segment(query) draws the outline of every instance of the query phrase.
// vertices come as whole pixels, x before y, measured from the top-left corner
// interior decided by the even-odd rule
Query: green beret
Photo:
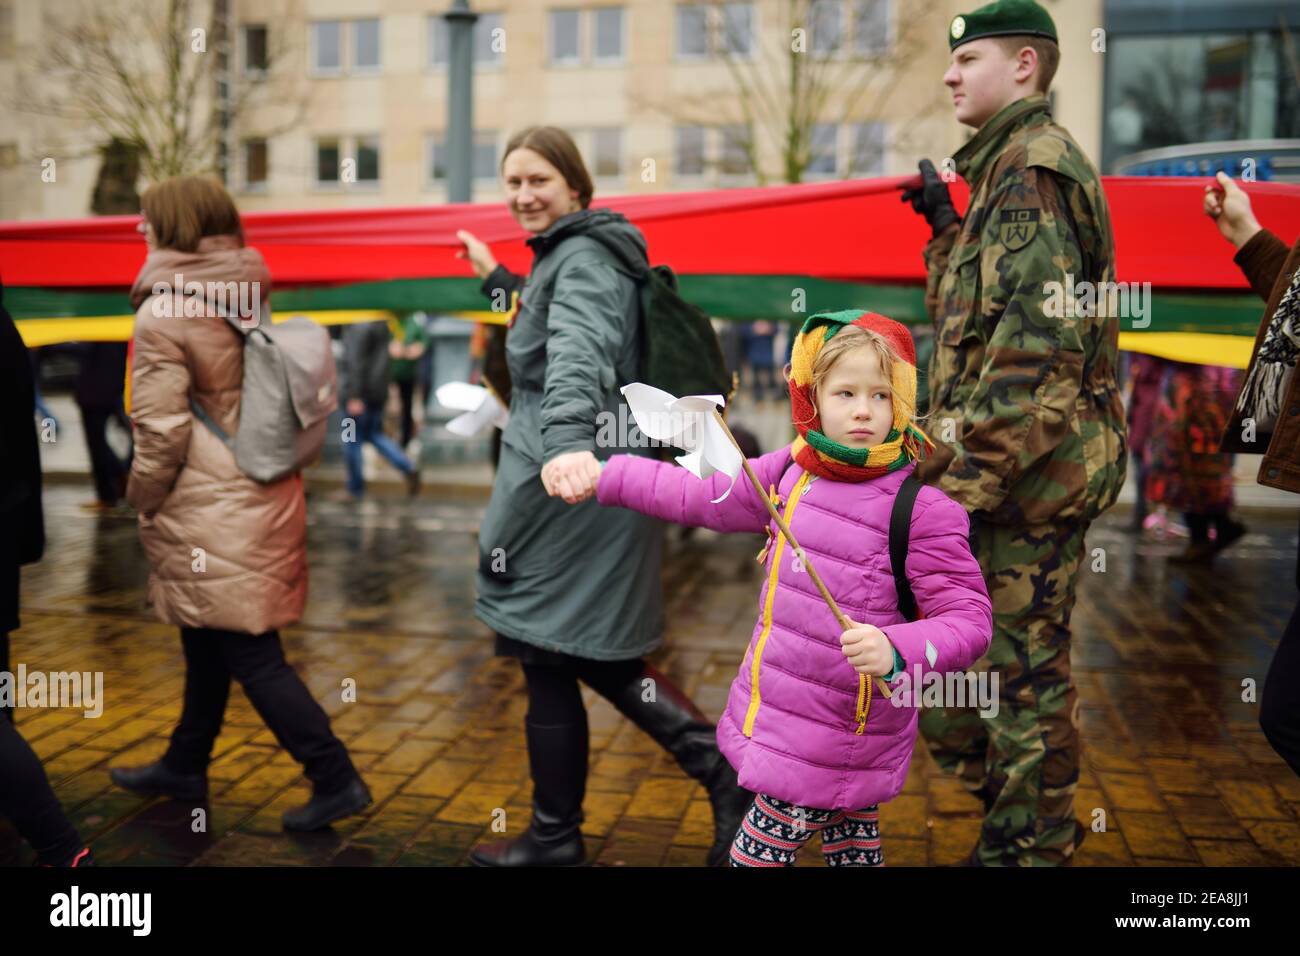
[[[1058,42],[1055,25],[1047,10],[1032,0],[997,0],[970,13],[957,15],[951,22],[949,30],[950,49],[954,49],[967,42],[986,37],[1029,35],[1042,37]]]

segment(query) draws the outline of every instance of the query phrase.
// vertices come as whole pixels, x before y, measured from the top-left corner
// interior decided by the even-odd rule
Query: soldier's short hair
[[[1020,49],[1027,46],[1034,49],[1038,58],[1038,66],[1036,76],[1036,90],[1040,93],[1047,93],[1059,65],[1060,53],[1058,44],[1049,38],[1030,35],[1011,35],[992,38],[1000,45],[1008,57],[1014,57]]]

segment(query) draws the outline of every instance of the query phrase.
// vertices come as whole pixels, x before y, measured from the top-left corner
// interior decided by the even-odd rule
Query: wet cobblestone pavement
[[[102,865],[457,865],[476,841],[489,836],[494,811],[504,808],[509,833],[526,826],[530,791],[522,724],[526,703],[517,663],[494,658],[489,633],[472,616],[476,529],[483,501],[377,499],[357,508],[311,499],[311,594],[305,619],[283,633],[286,653],[328,712],[376,797],[369,812],[319,834],[289,835],[280,830],[280,813],[308,796],[308,784],[235,687],[211,768],[206,832],[193,832],[191,806],[133,795],[110,784],[107,769],[160,757],[179,711],[183,674],[178,635],[143,606],[147,567],[130,514],[85,514],[79,487],[47,488],[48,556],[24,572],[24,627],[13,635],[13,669],[104,671],[104,715],[92,720],[71,709],[20,709],[17,724],[43,760],[60,798]],[[1117,511],[1092,528],[1087,546],[1105,550],[1106,571],[1083,570],[1073,650],[1085,752],[1075,813],[1088,824],[1097,808],[1106,810],[1107,831],[1090,833],[1077,858],[1080,865],[1259,865],[1300,863],[1300,784],[1258,730],[1258,704],[1242,702],[1243,679],[1262,685],[1269,657],[1294,603],[1295,518],[1249,515],[1250,534],[1209,568],[1167,564],[1176,543],[1139,539],[1122,530],[1127,516]],[[584,828],[591,858],[603,865],[700,865],[712,834],[706,794],[660,748],[587,690],[593,750]],[[758,539],[697,533],[685,540],[672,528],[664,578],[670,631],[654,661],[716,718],[750,634],[759,584]],[[966,855],[979,833],[980,806],[953,781],[940,775],[919,743],[906,788],[880,815],[887,865],[952,864]],[[0,821],[0,865],[29,863],[30,852]],[[341,681],[357,680],[357,702],[342,702]],[[823,865],[811,845],[799,865]]]

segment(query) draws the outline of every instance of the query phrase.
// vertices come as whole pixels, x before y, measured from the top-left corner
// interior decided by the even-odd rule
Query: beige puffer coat
[[[260,634],[299,620],[306,600],[307,585],[305,501],[301,473],[267,485],[255,482],[239,472],[231,452],[211,431],[191,416],[190,396],[229,434],[236,432],[239,420],[243,359],[241,335],[220,316],[209,291],[196,316],[167,316],[164,305],[180,306],[179,297],[154,295],[155,284],[199,283],[259,283],[263,321],[269,321],[270,275],[260,254],[232,236],[205,237],[193,254],[163,248],[150,252],[130,294],[136,310],[131,365],[130,415],[134,426],[135,449],[127,492],[128,501],[139,513],[140,537],[151,564],[149,595],[159,617],[172,624]]]

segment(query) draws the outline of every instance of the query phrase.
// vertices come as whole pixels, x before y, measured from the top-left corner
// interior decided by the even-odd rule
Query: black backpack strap
[[[918,617],[918,609],[915,597],[906,576],[906,560],[909,548],[910,527],[915,501],[922,484],[912,473],[902,483],[895,497],[891,513],[888,540],[891,567],[897,591],[899,609],[907,621],[915,621]]]

